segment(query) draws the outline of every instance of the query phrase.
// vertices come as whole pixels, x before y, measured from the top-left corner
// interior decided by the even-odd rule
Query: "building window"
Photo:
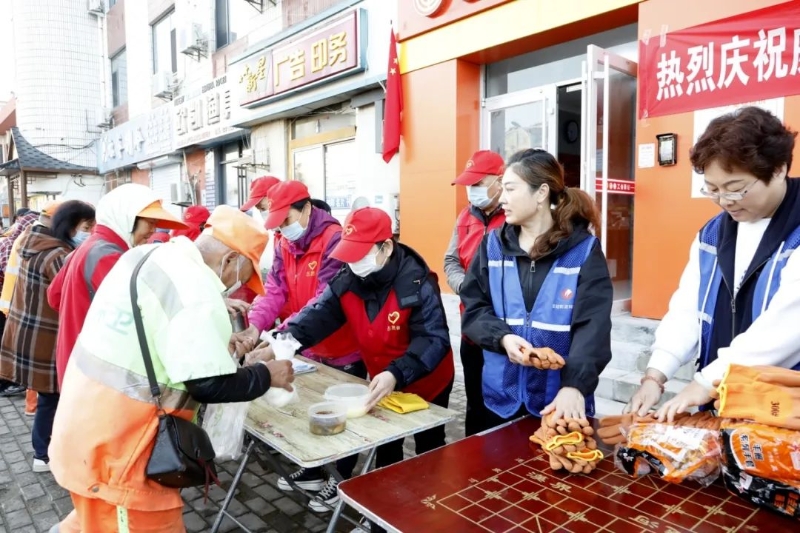
[[[117,107],[127,102],[127,74],[126,51],[124,49],[111,58],[112,97],[113,101],[113,106]]]
[[[267,21],[245,0],[215,0],[216,47],[219,49],[234,42],[240,37],[246,35],[257,28],[259,24],[263,24]],[[269,10],[270,2],[264,2],[265,8]]]
[[[153,52],[153,73],[166,72],[177,73],[177,57],[176,30],[174,26],[174,10],[162,18],[152,26]]]
[[[131,170],[120,170],[113,173],[106,175],[105,180],[105,193],[107,193],[123,184],[131,183]]]

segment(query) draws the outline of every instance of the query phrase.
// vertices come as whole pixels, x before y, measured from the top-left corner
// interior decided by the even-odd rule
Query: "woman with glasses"
[[[665,384],[681,367],[699,357],[698,369],[692,382],[658,410],[657,417],[672,421],[674,416],[696,406],[703,408],[711,401],[710,391],[732,363],[749,366],[764,365],[800,369],[800,254],[793,253],[800,243],[800,180],[788,178],[796,136],[773,115],[757,107],[746,107],[713,120],[690,152],[694,170],[704,176],[703,194],[721,207],[722,211],[703,226],[691,246],[688,261],[677,289],[671,299],[668,312],[657,329],[651,358],[640,388],[625,409],[644,415],[661,399]]]

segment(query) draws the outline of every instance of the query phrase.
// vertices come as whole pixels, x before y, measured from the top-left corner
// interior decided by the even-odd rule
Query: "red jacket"
[[[106,226],[97,225],[92,235],[70,255],[66,264],[54,279],[47,291],[48,304],[59,313],[59,326],[56,347],[56,361],[59,389],[62,383],[64,375],[71,353],[84,324],[90,305],[95,293],[103,280],[129,246],[116,233]]]
[[[318,292],[319,284],[318,274],[322,268],[325,251],[329,249],[329,244],[334,237],[339,237],[341,230],[341,226],[332,224],[327,226],[324,231],[313,239],[305,253],[300,256],[293,255],[288,239],[283,239],[280,244],[288,289],[288,300],[283,311],[287,317],[296,313],[315,299]],[[327,358],[337,358],[350,355],[358,351],[358,343],[354,336],[349,324],[344,324],[337,332],[318,344],[308,348],[315,356]]]

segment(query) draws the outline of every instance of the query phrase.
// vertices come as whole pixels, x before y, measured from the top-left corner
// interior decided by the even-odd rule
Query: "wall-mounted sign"
[[[351,12],[346,16],[325,24],[287,43],[281,43],[274,47],[255,54],[239,64],[233,81],[237,84],[238,101],[243,106],[251,107],[263,104],[270,100],[308,88],[322,81],[355,73],[364,70],[362,38],[362,28],[366,29],[366,10],[360,9]]]
[[[679,31],[640,41],[639,48],[639,118],[672,114],[750,101],[800,94],[800,33],[796,21],[800,20],[800,2],[785,2],[766,8]]]
[[[239,130],[231,126],[232,104],[231,88],[226,75],[199,86],[174,100],[173,105],[175,149],[209,141]]]
[[[164,105],[154,109],[147,113],[136,117],[123,124],[104,133],[99,140],[98,159],[98,169],[101,174],[169,153],[173,150],[173,139],[172,106]]]
[[[612,179],[608,179],[608,190],[609,194],[635,195],[635,181]],[[595,183],[595,189],[597,193],[602,193],[603,189],[603,182],[602,178],[596,178]]]

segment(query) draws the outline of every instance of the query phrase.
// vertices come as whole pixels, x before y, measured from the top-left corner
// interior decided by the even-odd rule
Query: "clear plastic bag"
[[[707,487],[720,476],[722,455],[720,435],[716,430],[655,423],[633,425],[626,431],[627,443],[618,445],[614,453],[616,467],[635,478],[654,473],[666,481],[673,483],[682,483],[688,479]]]
[[[210,439],[215,452],[217,461],[237,460],[242,455],[244,440],[244,427],[250,402],[241,402],[238,403],[208,404],[206,410],[203,422],[203,427]]]
[[[273,330],[267,333],[267,340],[272,347],[276,360],[290,360],[294,359],[296,350],[302,345],[296,341],[290,333]],[[295,385],[292,391],[273,387],[268,390],[265,396],[267,402],[273,407],[280,408],[298,400],[299,396]]]

